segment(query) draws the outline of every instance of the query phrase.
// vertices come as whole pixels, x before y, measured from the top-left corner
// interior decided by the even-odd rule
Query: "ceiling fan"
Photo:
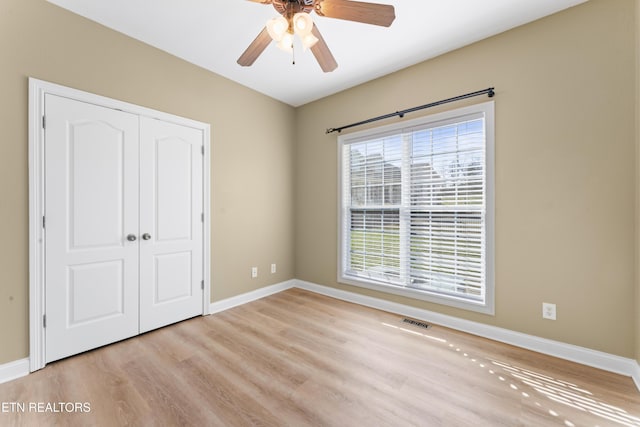
[[[391,5],[345,0],[249,0],[257,3],[271,4],[281,16],[271,19],[260,33],[239,58],[236,62],[242,66],[251,66],[259,56],[273,40],[278,42],[278,47],[286,51],[292,51],[294,34],[299,36],[305,49],[309,47],[324,72],[330,72],[336,69],[337,63],[317,27],[309,15],[312,11],[321,16],[382,26],[389,27],[395,18],[395,7]]]

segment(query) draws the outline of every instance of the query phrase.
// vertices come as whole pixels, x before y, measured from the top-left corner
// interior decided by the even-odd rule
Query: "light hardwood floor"
[[[114,426],[118,425],[269,426],[611,426],[640,427],[640,394],[631,379],[437,326],[425,329],[403,323],[400,316],[356,305],[297,289],[292,289],[221,313],[194,319],[48,365],[44,370],[0,386],[0,404],[23,403],[26,411],[0,412],[0,425]],[[89,402],[90,413],[29,413],[29,403]]]

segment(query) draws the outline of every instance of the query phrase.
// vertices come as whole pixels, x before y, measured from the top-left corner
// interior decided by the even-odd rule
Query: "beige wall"
[[[0,126],[2,133],[0,152],[0,364],[28,356],[28,165],[27,96],[30,76],[209,123],[212,131],[212,300],[218,300],[292,278],[294,273],[293,260],[293,129],[294,109],[218,76],[40,0],[1,0],[0,5]],[[258,279],[250,279],[250,267],[254,265],[260,268]],[[278,263],[278,273],[273,275],[267,273],[271,262]]]
[[[635,52],[636,58],[636,112],[635,116],[636,128],[636,212],[636,224],[636,278],[635,282],[636,286],[635,295],[636,317],[635,327],[636,359],[640,364],[640,0],[635,0],[636,38]]]
[[[296,112],[296,278],[386,299],[492,325],[627,357],[635,357],[635,259],[634,255],[635,163],[635,57],[634,0],[593,0],[582,5],[299,108]],[[496,316],[484,315],[365,290],[336,283],[337,233],[337,171],[336,134],[325,135],[324,129],[488,87],[496,86]],[[557,321],[541,319],[541,302],[557,303]],[[421,113],[407,115],[406,119],[418,117]]]

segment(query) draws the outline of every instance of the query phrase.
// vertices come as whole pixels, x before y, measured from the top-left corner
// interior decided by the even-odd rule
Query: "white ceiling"
[[[339,64],[333,73],[323,73],[311,53],[296,49],[296,64],[292,65],[291,55],[279,50],[272,42],[251,67],[241,67],[235,61],[262,29],[268,19],[279,16],[272,6],[243,0],[47,0],[71,11],[293,106],[298,106],[395,71],[586,1],[578,0],[373,0],[395,6],[396,20],[387,28],[311,15]]]

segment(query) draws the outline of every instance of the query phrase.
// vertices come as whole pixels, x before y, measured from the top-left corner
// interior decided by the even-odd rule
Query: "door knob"
[[[130,235],[126,235],[128,236],[126,237],[128,241],[132,242],[136,240],[136,236],[133,234],[128,234]]]
[[[145,233],[142,235],[142,239],[145,240],[149,240],[151,239],[151,235],[149,233]]]

